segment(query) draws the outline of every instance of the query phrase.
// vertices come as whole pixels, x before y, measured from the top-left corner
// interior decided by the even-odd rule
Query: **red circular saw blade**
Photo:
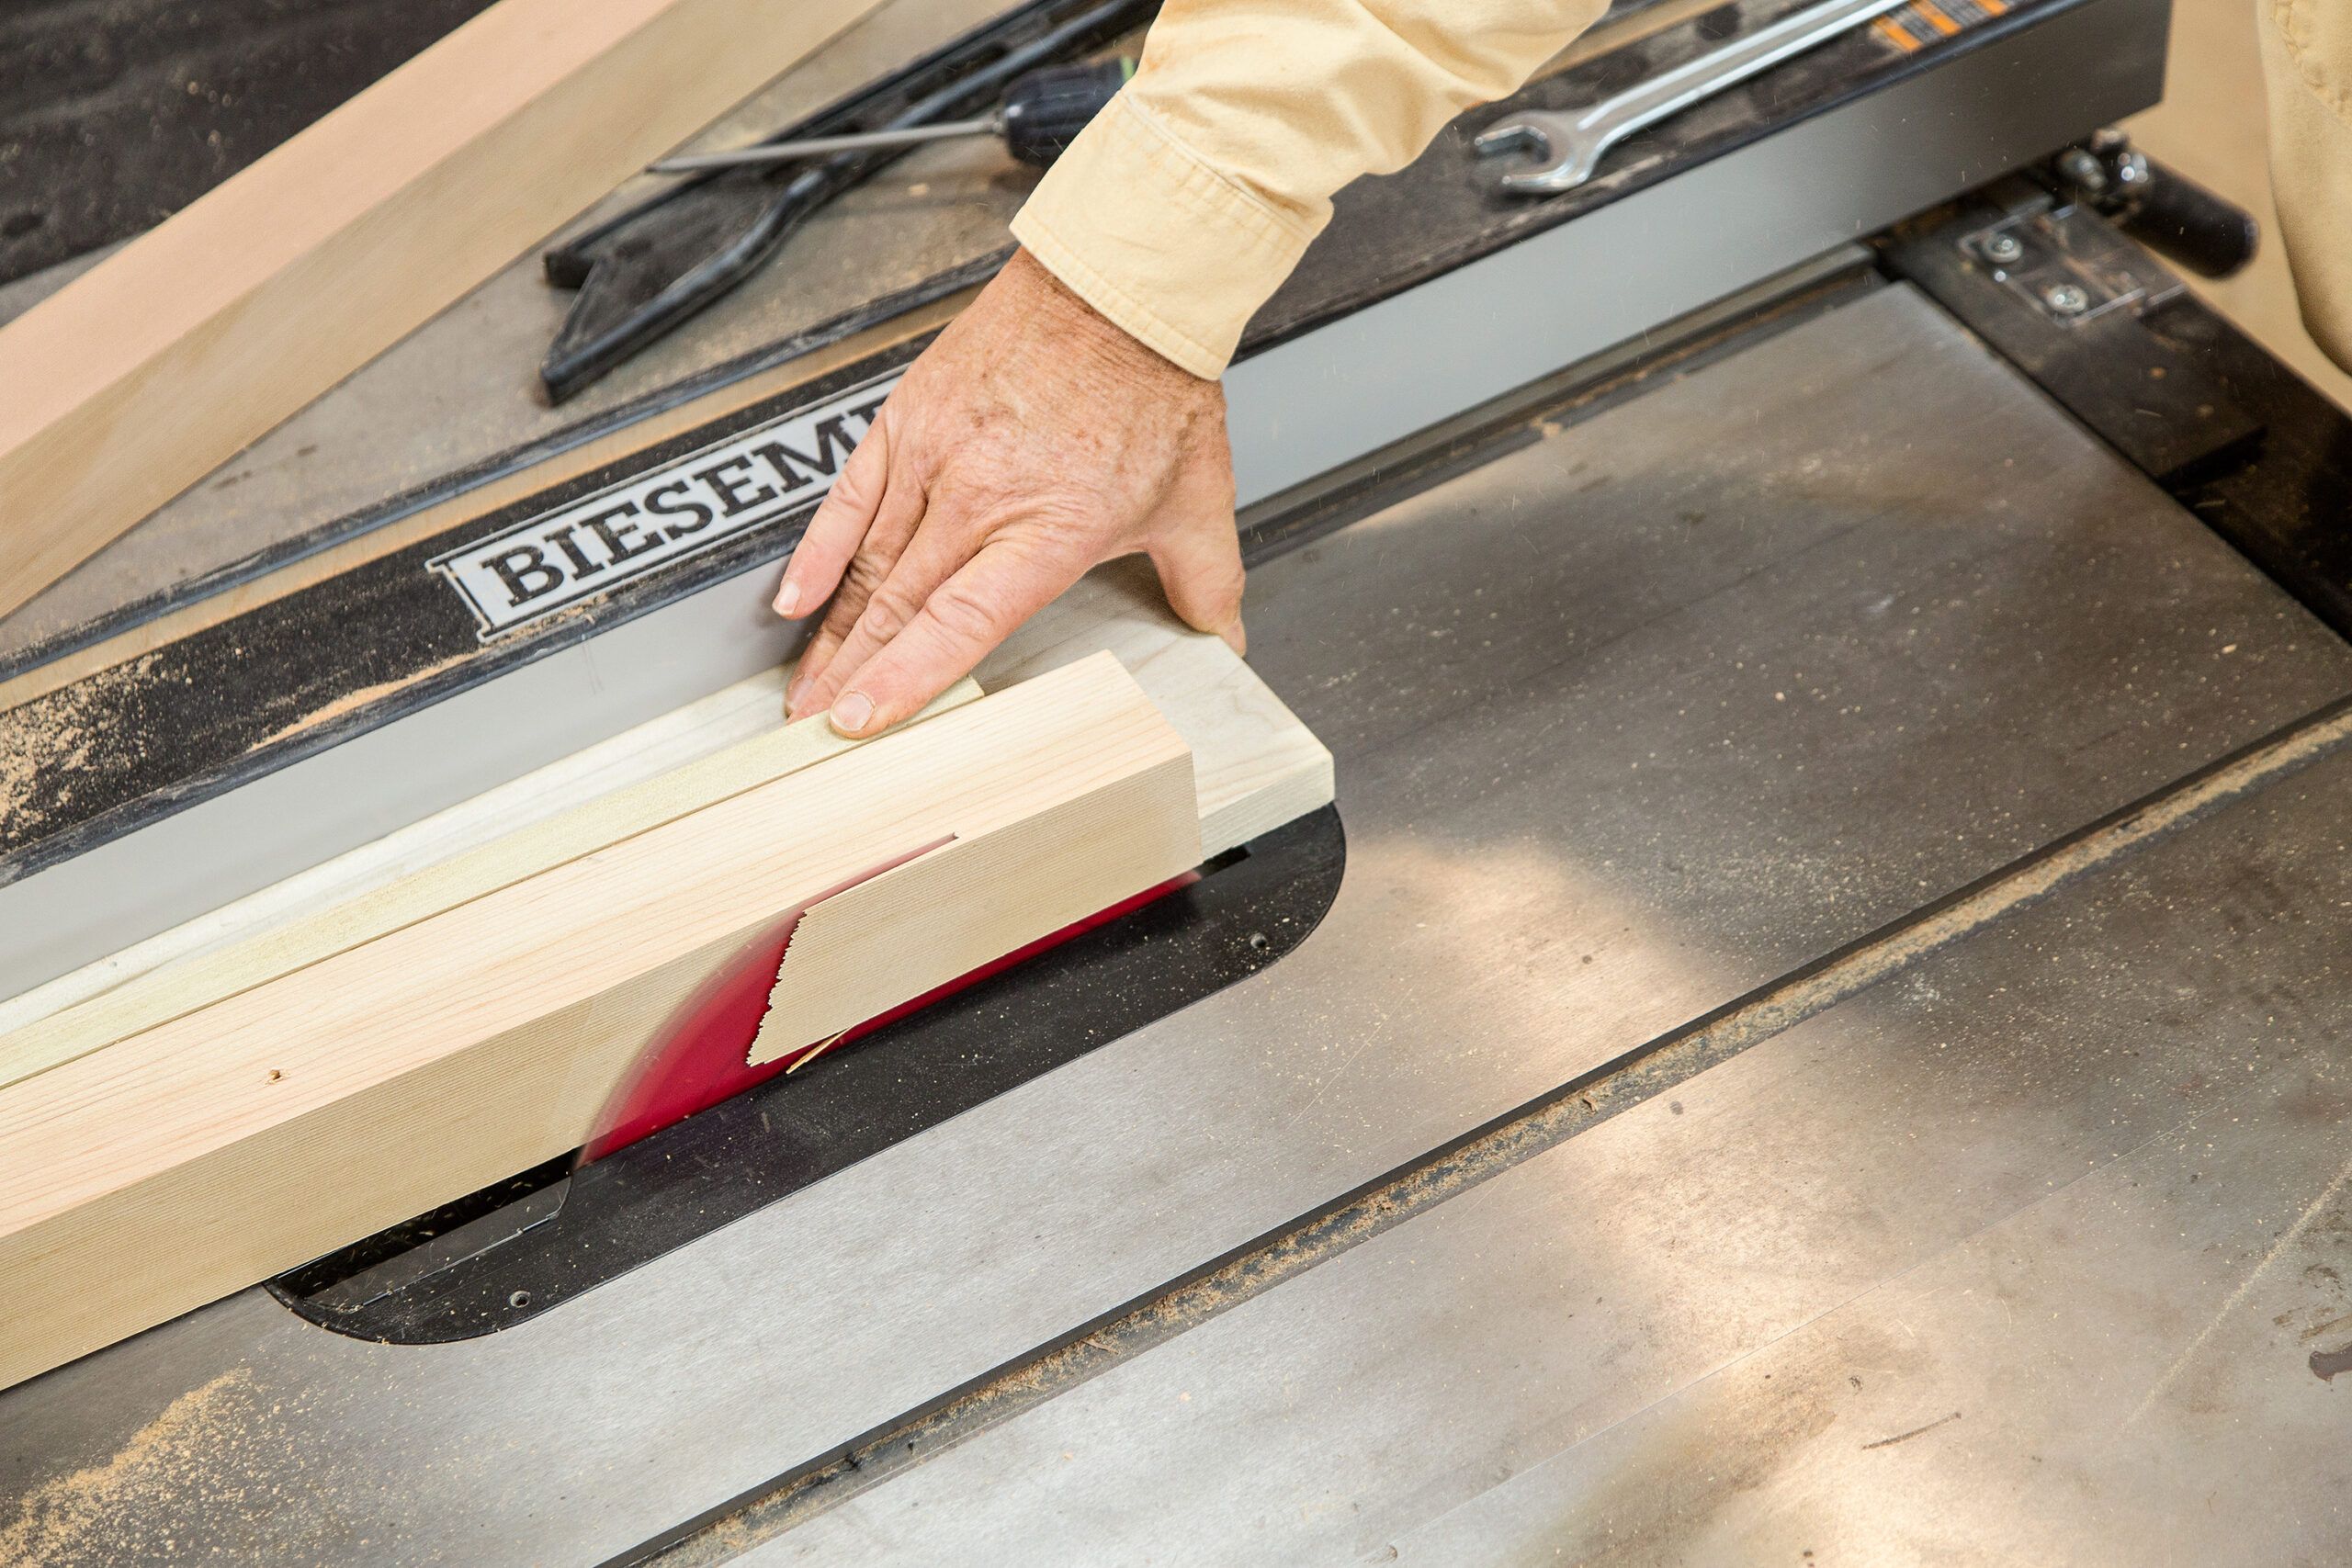
[[[859,1039],[990,976],[1200,880],[1200,872],[1192,871],[1155,886],[989,962],[822,1042],[755,1066],[748,1061],[797,921],[819,898],[786,913],[775,927],[747,944],[680,1009],[617,1084],[581,1153],[581,1164],[591,1163],[811,1059],[817,1055]],[[870,870],[822,895],[828,897],[941,846],[934,843]]]

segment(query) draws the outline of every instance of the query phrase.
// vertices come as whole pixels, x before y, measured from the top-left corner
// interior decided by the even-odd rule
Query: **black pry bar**
[[[542,260],[550,284],[579,291],[540,367],[549,400],[560,404],[736,288],[768,260],[799,225],[827,202],[904,154],[904,148],[842,153],[779,170],[724,169],[687,179],[548,249]],[[1012,80],[1028,71],[1105,46],[1150,22],[1159,0],[1041,0],[973,31],[853,96],[766,138],[767,141],[935,123],[992,110]]]

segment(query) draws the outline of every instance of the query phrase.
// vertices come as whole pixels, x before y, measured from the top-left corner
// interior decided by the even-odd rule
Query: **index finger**
[[[879,515],[888,486],[888,421],[878,416],[844,462],[842,471],[819,506],[791,554],[772,605],[779,615],[799,620],[831,597],[854,553]]]
[[[834,728],[850,737],[872,734],[917,712],[1001,644],[1021,625],[1074,583],[1083,571],[1083,563],[1040,553],[1035,547],[1001,536],[991,540],[935,589],[899,632],[865,661],[831,708]]]

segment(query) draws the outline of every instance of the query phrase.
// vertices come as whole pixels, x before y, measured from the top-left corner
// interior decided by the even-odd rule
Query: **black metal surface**
[[[353,1337],[402,1343],[437,1343],[475,1337],[519,1323],[1268,966],[1306,940],[1335,899],[1346,863],[1344,835],[1336,808],[1329,807],[1256,840],[1195,884],[942,1000],[793,1074],[777,1077],[569,1175],[550,1165],[492,1191],[492,1204],[455,1205],[389,1239],[376,1237],[270,1282],[270,1291],[303,1317]],[[365,1290],[336,1296],[336,1285],[397,1256],[396,1242],[422,1243],[446,1234],[453,1222],[488,1226],[494,1244],[378,1295]],[[501,1224],[503,1205],[517,1198],[539,1210]],[[563,1183],[560,1207],[544,1196]]]
[[[2085,205],[2068,204],[2018,180],[1964,206],[1953,219],[1899,234],[1886,248],[1889,265],[1934,297],[2142,470],[2161,482],[2184,482],[2245,457],[2261,435],[2262,423],[2202,363],[2160,336],[2154,325],[2188,297],[2176,277]]]
[[[2188,297],[2169,309],[2153,328],[2166,344],[2202,365],[2223,389],[2262,422],[2266,432],[2258,453],[2242,465],[2169,487],[2184,506],[2250,558],[2339,635],[2352,637],[2352,417],[2203,303]]]
[[[1543,200],[1504,195],[1468,147],[1477,129],[1517,108],[1556,108],[1602,98],[1800,6],[1804,0],[1729,0],[1724,6],[1542,80],[1512,97],[1463,115],[1405,172],[1358,182],[1338,196],[1334,221],[1244,333],[1243,354],[1264,348],[1770,133],[2070,8],[2081,0],[2028,0],[1925,48],[1904,49],[1861,28],[1731,89],[1630,140],[1580,188]],[[776,172],[734,170],[669,191],[548,254],[549,278],[568,287],[588,280],[549,357],[550,392],[573,390],[762,265],[808,211],[899,152],[844,155],[836,178],[810,170],[778,193]],[[926,82],[951,78],[956,51],[982,57],[1007,39],[1054,23],[1055,13],[1030,9],[1002,20],[856,96],[773,135],[773,141],[919,120],[901,108]],[[953,118],[990,107],[989,94],[958,90],[921,118]],[[608,340],[582,378],[569,367],[583,344]],[[1130,6],[1125,28],[1142,25],[1158,7],[1154,0]],[[2064,63],[2076,73],[2124,67],[2094,60]],[[1106,43],[1124,28],[1106,22],[1090,33]],[[1612,7],[1612,17],[1645,8],[1637,3]]]
[[[905,153],[876,150],[782,169],[737,169],[688,179],[548,251],[543,261],[550,283],[581,291],[542,365],[541,378],[550,397],[560,403],[724,295],[772,259],[797,226],[823,204]],[[1034,0],[826,109],[772,132],[763,142],[928,123],[987,112],[1012,78],[1046,62],[1093,51],[1149,25],[1160,0]],[[1008,123],[1009,148],[1019,160],[1035,164],[1076,133],[1069,125],[1037,135]],[[1608,16],[1617,19],[1647,8],[1658,0],[1616,0]]]
[[[2037,325],[1977,267],[1956,262],[1956,246],[1984,225],[1985,209],[1980,208],[1925,221],[1884,250],[1890,270],[1913,280],[2240,551],[2340,636],[2352,632],[2352,417],[2185,289],[2134,315],[2132,333],[2101,339],[2067,339],[2054,323]],[[2214,422],[2201,412],[2210,398],[2225,403],[2259,434],[2167,472],[2133,456],[2138,453],[2193,453]],[[2165,383],[2199,388],[2195,400],[2112,397],[2098,389],[2135,385],[2144,391]],[[2062,220],[2069,227],[2101,226],[2098,217],[2076,209]],[[2149,425],[2172,426],[2172,434],[2150,433]]]
[[[541,380],[559,403],[727,294],[771,257],[799,224],[826,202],[906,153],[903,148],[842,153],[782,168],[735,168],[691,177],[548,251],[543,262],[549,282],[579,292],[541,367]],[[771,141],[934,123],[993,110],[1012,80],[1043,64],[1097,49],[1149,22],[1159,0],[1043,0],[986,25],[871,86],[765,139]]]
[[[481,9],[491,0],[12,0],[0,12],[0,280],[19,277],[139,231],[167,216]]]

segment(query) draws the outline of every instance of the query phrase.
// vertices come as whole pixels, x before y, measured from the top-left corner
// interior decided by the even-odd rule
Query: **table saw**
[[[1216,857],[1196,881],[591,1165],[558,1161],[0,1393],[0,1560],[37,1562],[2322,1562],[2352,1541],[2333,1380],[2352,1359],[2345,818],[2352,800],[2352,423],[2191,295],[2145,237],[2194,262],[2228,238],[2149,221],[2112,187],[2150,175],[2106,129],[2162,95],[2165,0],[1919,1],[1642,130],[1564,194],[1512,195],[1470,141],[1506,113],[1590,103],[1796,8],[1628,5],[1514,101],[1465,115],[1408,172],[1343,192],[1338,221],[1254,325],[1228,378],[1254,670],[1331,750],[1338,800]],[[557,404],[533,377],[571,300],[526,257],[0,624],[0,1024],[324,864],[772,671],[798,636],[763,606],[822,479],[718,538],[636,563],[585,550],[496,564],[511,529],[763,429],[842,438],[1001,257],[1028,175],[967,144],[922,150],[831,202],[698,319]],[[1079,6],[896,0],[707,133],[728,146],[1072,17]],[[1158,615],[1148,577],[1111,568],[1078,613]],[[82,264],[68,260],[0,290],[0,314],[24,309]]]

